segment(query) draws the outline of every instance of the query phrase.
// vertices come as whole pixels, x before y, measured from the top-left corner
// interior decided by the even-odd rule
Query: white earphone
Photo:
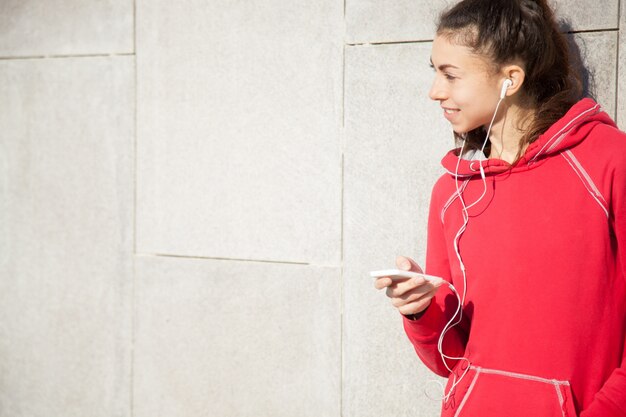
[[[513,85],[513,84],[512,80],[508,79],[506,79],[503,83],[502,88],[500,94],[500,99],[504,99],[506,95],[506,90]]]

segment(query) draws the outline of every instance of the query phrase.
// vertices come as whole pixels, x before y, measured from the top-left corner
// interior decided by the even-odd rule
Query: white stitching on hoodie
[[[506,376],[510,377],[544,383],[558,385],[563,385],[568,386],[570,385],[568,381],[562,381],[554,379],[550,379],[532,375],[518,373],[507,371],[478,367],[471,365],[470,368],[475,370],[487,374],[492,374]]]
[[[561,154],[583,183],[589,193],[601,207],[607,217],[609,217],[608,204],[587,172],[582,165],[570,150],[564,150]]]
[[[562,417],[567,417],[564,408],[563,410],[564,402],[564,398],[559,386],[558,381],[554,381],[554,386],[557,393],[557,396],[558,398],[561,411]]]
[[[480,373],[481,373],[481,368],[475,368],[476,371],[473,379],[458,408],[454,416],[455,417],[459,416],[461,412],[473,389]]]
[[[551,138],[544,145],[539,151],[529,162],[530,163],[535,161],[544,151],[547,146],[551,145],[548,151],[553,150],[555,146],[557,146],[569,132],[573,126],[570,126],[579,120],[578,119],[584,116],[588,116],[587,113],[594,112],[593,114],[596,114],[600,112],[600,105],[596,104],[595,106],[581,113],[571,120],[562,128]],[[550,143],[559,135],[560,135],[554,144]],[[570,130],[564,131],[569,128]]]
[[[454,416],[455,417],[459,416],[466,403],[469,398],[471,393],[474,388],[480,374],[491,374],[542,383],[554,385],[562,416],[567,417],[565,410],[563,408],[565,401],[562,393],[560,389],[561,386],[570,386],[569,381],[565,381],[554,379],[550,379],[532,375],[518,373],[495,369],[485,368],[478,366],[470,365],[470,369],[474,370],[475,374]]]

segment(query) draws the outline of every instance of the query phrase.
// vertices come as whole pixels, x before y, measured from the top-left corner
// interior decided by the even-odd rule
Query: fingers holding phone
[[[406,315],[416,314],[426,309],[439,288],[445,282],[442,278],[424,274],[419,266],[410,258],[399,256],[396,260],[397,266],[403,269],[393,269],[373,271],[369,275],[376,277],[375,286],[378,290],[386,288],[386,294],[391,300],[393,306],[397,308],[400,313]]]

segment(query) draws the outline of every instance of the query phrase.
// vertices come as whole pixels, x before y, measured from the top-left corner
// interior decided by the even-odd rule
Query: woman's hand
[[[386,294],[391,300],[393,306],[397,308],[400,313],[407,316],[421,313],[429,306],[441,283],[432,283],[427,281],[422,277],[400,279],[396,278],[393,280],[388,277],[381,277],[376,279],[375,283],[375,287],[380,290],[386,288]],[[408,271],[423,273],[422,269],[415,261],[408,257],[398,256],[396,259],[396,265],[398,269]]]

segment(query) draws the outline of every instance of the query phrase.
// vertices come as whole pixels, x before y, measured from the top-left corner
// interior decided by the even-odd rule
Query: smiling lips
[[[459,109],[455,109],[445,108],[442,107],[444,111],[444,116],[448,121],[452,122],[452,120],[456,118],[456,116],[460,111]]]

